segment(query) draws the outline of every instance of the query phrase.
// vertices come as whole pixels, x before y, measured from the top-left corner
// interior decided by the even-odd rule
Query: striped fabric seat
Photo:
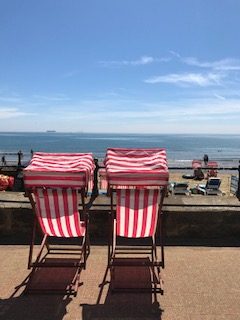
[[[106,168],[107,174],[107,179],[110,185],[117,187],[120,186],[166,186],[168,182],[169,175],[166,157],[166,153],[165,149],[132,149],[112,148],[107,150],[105,161]]]
[[[62,187],[79,188],[86,187],[89,183],[91,186],[91,181],[93,177],[93,172],[95,167],[92,154],[90,153],[35,153],[30,163],[24,171],[24,182],[26,188],[39,187],[43,186],[46,187]]]
[[[36,203],[36,211],[38,220],[44,234],[49,236],[64,237],[77,237],[85,235],[85,225],[83,221],[81,223],[78,210],[78,194],[76,189],[57,189],[35,188],[33,192]]]
[[[143,189],[118,189],[117,192],[116,222],[116,233],[118,236],[134,238],[150,237],[154,235],[156,228],[158,212],[158,207],[160,196],[160,190],[158,189],[153,190]]]

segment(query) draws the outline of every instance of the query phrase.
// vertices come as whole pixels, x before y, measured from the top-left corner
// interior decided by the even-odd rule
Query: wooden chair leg
[[[32,260],[33,250],[35,242],[36,228],[37,223],[36,216],[34,216],[34,220],[33,224],[32,235],[31,242],[29,250],[28,265],[28,269],[30,269],[32,265]]]

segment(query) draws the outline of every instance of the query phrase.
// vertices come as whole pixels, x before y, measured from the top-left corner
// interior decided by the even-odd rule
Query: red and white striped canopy
[[[93,157],[91,153],[41,153],[39,152],[34,154],[29,165],[24,169],[24,182],[26,188],[39,187],[64,187],[79,188],[86,187],[90,179],[92,179],[93,173],[95,167]]]
[[[166,155],[165,149],[156,148],[154,149],[133,149],[113,148],[109,148],[106,155],[105,162],[108,183],[116,187],[123,186],[163,186],[167,185],[169,177]]]
[[[202,167],[202,163],[201,160],[193,160],[192,163],[192,167],[193,169],[197,169]]]
[[[218,162],[214,161],[209,161],[207,165],[209,168],[217,168],[218,166]]]

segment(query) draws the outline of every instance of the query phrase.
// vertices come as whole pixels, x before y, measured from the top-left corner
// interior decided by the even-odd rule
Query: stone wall
[[[164,214],[165,232],[167,241],[182,239],[190,241],[196,239],[219,239],[232,238],[240,240],[240,207],[236,205],[219,207],[190,205],[186,206],[180,204],[176,205],[176,202],[172,202],[168,200],[164,207]],[[33,213],[30,205],[25,198],[23,202],[11,200],[13,202],[8,201],[4,202],[0,201],[0,235],[3,242],[7,239],[13,242],[23,238],[27,243],[30,239],[33,222]],[[96,205],[91,208],[89,212],[90,220],[89,230],[92,241],[100,241],[107,242],[108,236],[109,217],[110,207],[106,206],[101,208]]]

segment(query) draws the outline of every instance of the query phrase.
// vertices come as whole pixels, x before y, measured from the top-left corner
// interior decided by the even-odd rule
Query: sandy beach
[[[204,179],[200,181],[195,180],[191,179],[185,179],[182,177],[183,173],[181,172],[177,172],[171,171],[170,173],[170,177],[169,181],[172,182],[184,182],[188,183],[189,187],[189,189],[196,187],[199,184],[206,184],[207,180],[208,179]],[[221,183],[220,190],[222,191],[223,195],[229,196],[233,194],[230,193],[230,189],[231,175],[235,175],[236,174],[222,173],[218,173],[217,176],[218,177],[221,179]]]

